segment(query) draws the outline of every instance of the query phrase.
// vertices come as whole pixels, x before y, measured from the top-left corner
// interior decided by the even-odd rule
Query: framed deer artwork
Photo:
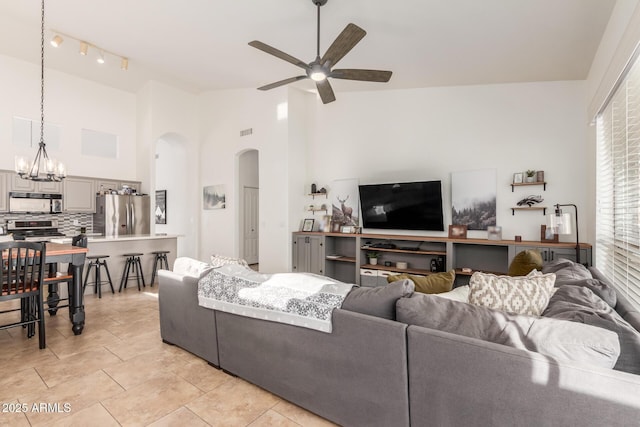
[[[332,223],[341,226],[346,226],[359,227],[359,202],[358,179],[342,179],[333,181],[330,190],[330,197],[332,205]]]

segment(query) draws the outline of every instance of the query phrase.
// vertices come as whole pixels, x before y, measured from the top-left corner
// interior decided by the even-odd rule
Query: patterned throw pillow
[[[235,264],[244,266],[248,266],[247,262],[243,259],[229,257],[218,255],[211,255],[211,267],[216,268],[231,264]]]
[[[548,304],[554,290],[555,274],[548,274],[532,275],[521,277],[501,276],[477,272],[471,276],[470,282],[469,303],[511,313],[540,316]]]

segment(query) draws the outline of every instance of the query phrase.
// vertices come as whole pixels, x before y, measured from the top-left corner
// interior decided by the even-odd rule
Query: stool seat
[[[126,258],[125,264],[120,285],[119,292],[121,292],[123,288],[127,288],[127,283],[130,279],[135,278],[137,282],[139,292],[141,290],[140,283],[142,281],[142,287],[146,287],[140,257],[144,254],[136,252],[137,253],[126,253],[121,256],[127,257]],[[133,275],[130,278],[130,272]]]
[[[108,283],[114,295],[115,292],[107,263],[106,258],[109,258],[109,255],[89,255],[85,258],[90,261],[88,265],[89,267],[86,273],[83,286],[83,294],[88,284],[94,284],[94,293],[97,293],[99,298],[101,298],[101,288],[103,283]],[[108,280],[101,280],[101,267],[104,267]],[[92,268],[95,268],[94,275],[94,282],[88,282],[90,274]]]
[[[167,255],[171,251],[165,250],[159,250],[157,251],[153,251],[150,253],[155,255],[151,281],[150,286],[153,287],[158,269],[158,264],[161,270],[164,266],[164,269],[169,270]]]

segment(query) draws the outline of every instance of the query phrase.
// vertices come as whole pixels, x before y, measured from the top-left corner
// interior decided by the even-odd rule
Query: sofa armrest
[[[640,376],[617,371],[557,361],[536,353],[417,326],[410,326],[407,331],[408,345],[410,401],[412,426],[445,425],[519,426],[542,425],[621,426],[632,425],[640,418]]]
[[[194,277],[181,275],[167,270],[158,270],[160,330],[162,338],[165,342],[176,345],[206,360],[215,366],[219,366],[215,314],[213,310],[198,306],[198,278]]]

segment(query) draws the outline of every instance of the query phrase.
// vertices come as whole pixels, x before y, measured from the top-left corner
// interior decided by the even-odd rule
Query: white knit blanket
[[[330,278],[306,273],[284,273],[269,275],[259,274],[243,266],[229,265],[213,270],[199,281],[198,294],[199,302],[201,306],[231,313],[304,327],[330,333],[332,329],[331,316],[333,309],[340,306],[353,285],[340,282]]]

